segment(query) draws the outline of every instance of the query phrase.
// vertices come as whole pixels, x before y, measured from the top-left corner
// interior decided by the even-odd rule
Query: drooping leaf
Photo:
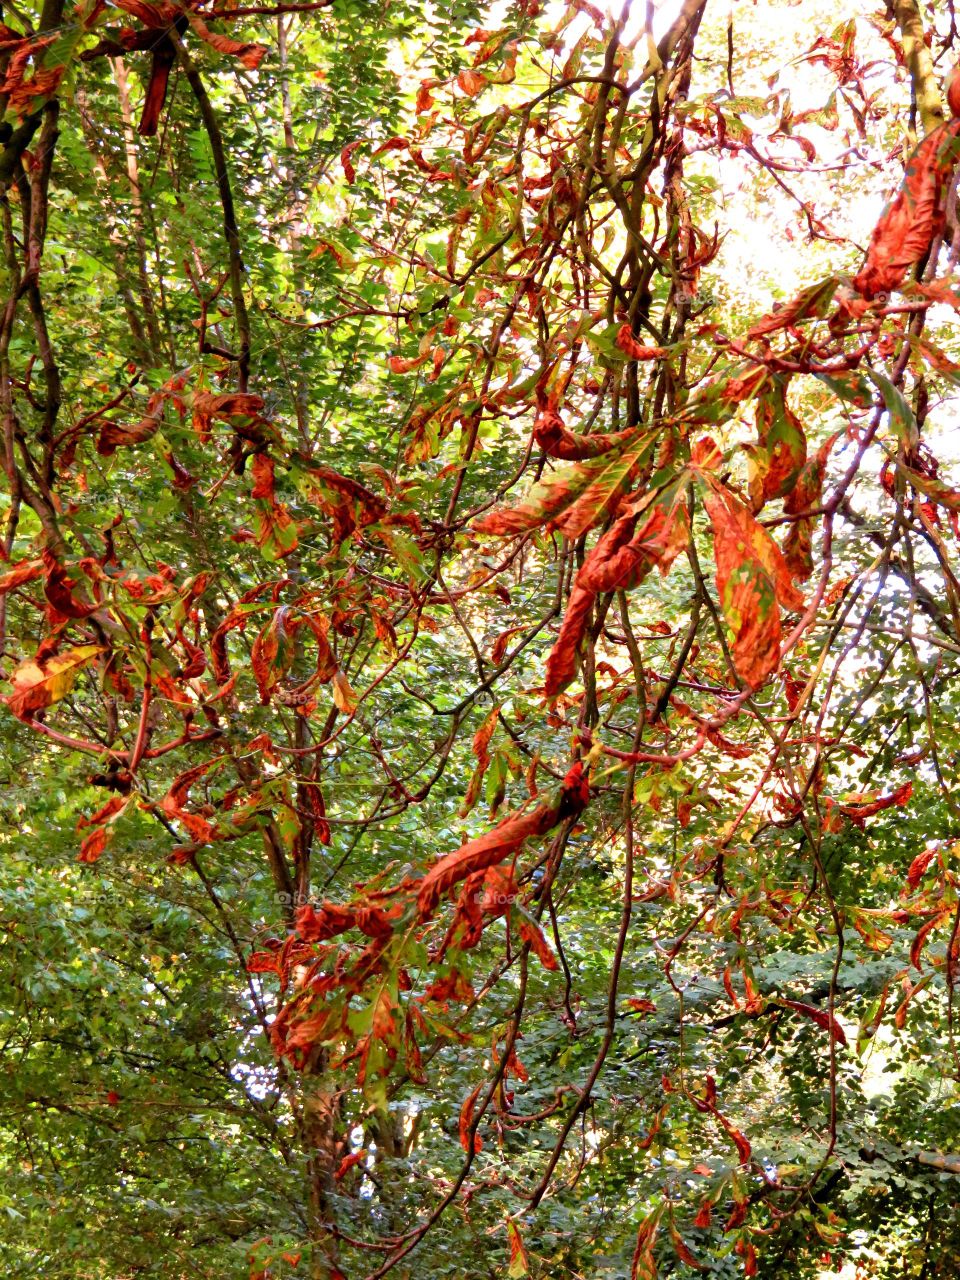
[[[806,438],[801,423],[786,402],[787,385],[783,379],[777,378],[757,398],[756,420],[758,443],[752,447],[749,457],[749,486],[753,513],[759,512],[766,502],[789,493],[795,487],[807,457]]]
[[[459,1141],[464,1151],[474,1154],[478,1153],[483,1147],[483,1140],[477,1132],[471,1133],[474,1121],[474,1112],[479,1095],[484,1086],[482,1081],[466,1097],[461,1107],[459,1115]]]
[[[514,1222],[508,1220],[507,1229],[510,1254],[507,1276],[511,1280],[521,1280],[521,1278],[530,1274],[529,1258],[519,1229]]]
[[[601,537],[584,562],[574,583],[558,638],[548,658],[544,690],[547,696],[555,696],[573,679],[577,649],[584,633],[590,610],[598,594],[638,586],[655,565],[665,574],[689,540],[689,522],[685,503],[686,491],[674,487],[652,506],[648,504],[621,517]]]
[[[947,184],[960,156],[960,120],[954,118],[940,126],[925,137],[909,159],[901,189],[886,208],[873,232],[865,263],[852,284],[868,300],[898,288],[910,267],[919,262],[928,251],[942,224]]]
[[[749,687],[758,688],[780,663],[781,608],[798,611],[803,608],[803,597],[794,585],[789,568],[779,548],[741,502],[727,489],[717,482],[706,487],[704,501],[713,529],[717,588],[723,615],[731,635],[731,651],[737,674]]]

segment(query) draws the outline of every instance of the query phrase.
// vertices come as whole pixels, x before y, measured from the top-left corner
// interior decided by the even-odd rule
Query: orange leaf
[[[333,677],[332,684],[332,692],[335,705],[344,715],[352,715],[355,711],[358,704],[358,698],[345,674],[341,670],[337,670]]]
[[[81,845],[78,857],[79,861],[85,863],[94,863],[99,859],[106,845],[108,833],[105,825],[97,828],[86,836]]]
[[[666,353],[666,349],[660,346],[647,346],[639,343],[634,336],[629,324],[624,324],[618,331],[615,345],[631,359],[636,360],[648,360],[662,358]]]
[[[644,512],[646,518],[638,531],[639,513],[621,516],[601,537],[580,568],[569,598],[559,636],[548,658],[544,691],[547,697],[555,696],[572,680],[575,672],[577,650],[586,629],[588,617],[597,594],[636,587],[656,565],[664,575],[689,539],[689,522],[682,492]]]
[[[457,75],[457,84],[466,96],[473,97],[483,89],[487,83],[487,77],[483,74],[471,69],[464,69]]]
[[[707,1269],[698,1260],[686,1244],[676,1227],[671,1222],[670,1227],[670,1237],[675,1251],[680,1261],[698,1270]]]
[[[544,936],[542,929],[528,921],[522,921],[519,927],[519,935],[523,942],[528,943],[545,969],[553,971],[558,970],[558,961],[549,947]]]
[[[248,70],[256,70],[267,51],[267,47],[258,43],[242,42],[230,37],[210,31],[203,20],[188,9],[187,16],[190,23],[197,35],[212,48],[221,53],[237,57]]]
[[[509,1280],[516,1280],[529,1274],[529,1259],[519,1230],[515,1223],[511,1221],[507,1223],[507,1229],[510,1252],[508,1275]]]
[[[895,791],[886,795],[871,795],[838,804],[837,808],[857,826],[862,827],[864,819],[893,806],[905,806],[912,795],[913,785],[908,781]]]
[[[27,559],[17,563],[6,572],[0,576],[0,596],[42,576],[44,572],[44,566],[41,560]]]
[[[920,928],[913,941],[910,950],[910,958],[912,966],[922,973],[920,961],[921,955],[931,933],[942,921],[947,913],[942,912],[935,915]]]
[[[364,139],[359,139],[344,146],[341,151],[340,156],[341,164],[348,184],[352,184],[356,177],[356,171],[351,158],[353,153],[359,146],[363,145]]]
[[[533,433],[536,443],[551,457],[571,461],[581,461],[599,456],[615,447],[628,443],[637,433],[633,427],[617,433],[603,434],[579,435],[567,430],[556,408],[546,407],[538,416],[534,424]]]
[[[912,861],[908,870],[907,880],[908,886],[912,889],[916,888],[930,864],[937,855],[937,848],[932,848],[922,852]]]
[[[271,621],[257,636],[251,650],[251,665],[263,705],[269,704],[272,691],[276,686],[278,678],[275,666],[279,651],[278,619],[282,615],[279,609]]]
[[[424,355],[414,358],[404,358],[397,355],[388,357],[387,364],[390,371],[396,374],[403,374],[416,369],[425,363],[429,356]]]

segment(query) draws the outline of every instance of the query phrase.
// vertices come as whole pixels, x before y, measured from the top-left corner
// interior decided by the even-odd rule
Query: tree
[[[960,353],[955,336],[960,94],[942,78],[957,36],[952,6],[893,3],[869,20],[830,4],[603,6],[389,0],[237,5],[13,3],[0,34],[4,267],[0,375],[6,485],[0,590],[5,681],[2,918],[4,1204],[15,1276],[681,1276],[954,1275],[960,1258],[955,990],[960,942],[955,791],[960,592],[953,563],[960,500],[949,428]]]

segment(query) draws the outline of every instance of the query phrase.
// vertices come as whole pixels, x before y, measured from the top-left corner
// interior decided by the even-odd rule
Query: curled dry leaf
[[[566,429],[556,408],[546,407],[539,413],[534,425],[533,432],[535,441],[550,457],[571,461],[580,461],[601,456],[613,449],[629,443],[638,434],[635,427],[618,433],[579,435]]]
[[[335,705],[344,715],[352,715],[356,710],[358,703],[358,698],[343,670],[337,670],[332,679],[332,692]]]
[[[923,851],[913,859],[908,870],[907,882],[909,889],[915,889],[919,884],[929,866],[937,855],[938,850],[934,847]]]
[[[578,761],[569,770],[559,790],[549,801],[538,806],[527,813],[510,815],[490,831],[440,859],[423,878],[420,884],[417,903],[421,918],[430,915],[446,891],[469,875],[501,863],[530,837],[544,834],[565,818],[579,814],[589,801],[589,787]]]
[[[537,956],[544,968],[553,971],[558,969],[558,961],[547,943],[541,928],[532,922],[524,920],[520,924],[518,932],[522,941],[529,944],[531,949]]]
[[[37,559],[25,559],[12,566],[4,573],[0,575],[0,596],[6,595],[7,593],[43,576],[45,569],[44,561]]]
[[[757,444],[751,448],[749,459],[749,484],[752,509],[756,513],[770,500],[791,492],[796,485],[807,458],[807,443],[802,424],[786,403],[786,382],[778,378],[758,397],[756,414]]]
[[[907,782],[891,793],[879,795],[875,793],[853,798],[838,804],[837,808],[857,826],[862,827],[865,819],[893,806],[904,807],[911,798],[913,790],[913,782]]]
[[[624,324],[619,330],[616,337],[616,345],[629,359],[643,361],[663,358],[667,353],[665,347],[645,345],[638,342],[628,324]]]

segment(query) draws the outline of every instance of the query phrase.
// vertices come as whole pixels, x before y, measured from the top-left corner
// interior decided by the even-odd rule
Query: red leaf
[[[474,96],[482,90],[488,82],[486,76],[479,72],[469,69],[464,69],[457,76],[458,85],[465,95],[469,97]]]
[[[279,677],[276,667],[280,642],[280,632],[284,610],[276,610],[272,621],[257,634],[251,649],[251,665],[263,705],[269,704],[272,692],[276,688]]]
[[[801,471],[793,490],[785,497],[783,513],[796,517],[813,510],[821,504],[822,486],[829,454],[842,432],[837,432],[828,438],[813,457],[808,459]],[[806,580],[813,573],[812,542],[814,520],[813,516],[791,521],[783,545],[784,560],[791,574],[798,580]]]
[[[129,795],[114,795],[102,808],[90,816],[81,816],[77,823],[77,831],[82,830],[89,826],[101,826],[118,814],[129,804]]]
[[[72,593],[74,583],[66,569],[49,550],[44,550],[42,559],[46,569],[44,594],[53,609],[64,618],[81,619],[87,617],[99,607],[97,603],[89,603],[76,599]]]
[[[744,1275],[749,1278],[754,1277],[758,1274],[758,1266],[756,1250],[752,1244],[746,1243],[742,1251],[744,1259]]]
[[[542,525],[557,529],[572,539],[601,523],[605,516],[614,508],[652,444],[652,436],[631,431],[620,433],[621,445],[608,450],[598,457],[560,469],[530,490],[525,499],[514,507],[495,510],[475,521],[473,527],[478,533],[498,536],[508,536],[529,531]]]
[[[937,855],[937,848],[932,848],[922,852],[912,861],[908,870],[907,879],[908,886],[912,889],[916,888],[930,864]]]
[[[459,811],[461,817],[465,817],[471,810],[479,797],[480,789],[490,761],[488,748],[499,718],[500,709],[497,705],[488,715],[474,736],[472,745],[477,761],[466,795]]]
[[[616,339],[616,346],[632,360],[648,360],[662,358],[666,353],[666,349],[659,346],[647,346],[639,343],[634,336],[629,324],[625,324],[619,329]]]
[[[298,543],[297,527],[284,504],[264,502],[258,502],[256,520],[257,526],[256,543],[260,547],[265,558],[272,560],[281,559],[296,550]]]
[[[192,402],[192,423],[202,440],[206,438],[214,420],[249,419],[259,420],[265,401],[259,396],[248,393],[230,393],[218,394],[199,392],[194,394]]]
[[[427,353],[414,358],[404,358],[398,355],[393,355],[388,358],[387,363],[389,370],[396,374],[404,374],[418,368],[424,364],[429,357]]]
[[[275,492],[274,487],[274,464],[271,458],[265,454],[256,454],[252,460],[251,467],[254,483],[251,493],[251,498],[273,501]]]
[[[248,70],[256,70],[267,51],[267,47],[257,43],[239,41],[231,37],[212,32],[198,15],[191,13],[188,8],[187,16],[192,28],[201,39],[218,52],[237,57]]]
[[[749,485],[753,512],[759,511],[768,500],[784,496],[794,489],[806,461],[807,444],[801,423],[786,403],[786,387],[783,379],[775,378],[770,388],[758,397],[756,415],[758,442],[756,446],[750,446],[749,465]]]
[[[905,806],[912,797],[913,783],[908,781],[895,791],[886,795],[872,795],[838,804],[837,808],[857,826],[862,826],[865,819],[893,806]]]
[[[424,992],[422,1000],[445,1006],[449,1000],[453,1000],[465,1006],[474,999],[475,993],[473,988],[461,972],[456,969],[452,969],[446,976],[431,983]]]
[[[439,82],[435,79],[428,79],[421,82],[420,88],[418,90],[415,107],[417,114],[426,114],[434,105],[434,100],[431,91]]]
[[[366,1148],[348,1155],[343,1158],[334,1174],[335,1180],[339,1182],[343,1179],[350,1170],[366,1158],[367,1154]]]
[[[804,290],[790,301],[776,308],[748,330],[747,337],[752,340],[761,337],[796,324],[800,320],[813,316],[821,317],[825,314],[837,290],[838,281],[836,277],[829,278]]]
[[[913,941],[910,950],[910,958],[912,966],[922,973],[922,967],[920,963],[922,952],[932,932],[941,922],[945,917],[946,913],[942,912],[935,915],[920,928]]]
[[[554,407],[545,407],[534,422],[533,433],[537,445],[551,457],[569,461],[581,461],[599,456],[621,445],[628,443],[637,434],[634,428],[611,434],[578,435],[568,430]]]
[[[655,1280],[658,1274],[653,1249],[664,1207],[662,1202],[659,1207],[655,1209],[644,1219],[639,1228],[631,1268],[631,1280]]]
[[[909,979],[904,976],[904,983],[907,988],[905,996],[895,1012],[894,1019],[894,1024],[899,1031],[905,1027],[908,1007],[913,998],[928,985],[932,974],[928,973],[926,977],[922,978],[915,984],[910,984]]]
[[[184,807],[188,798],[191,787],[217,763],[216,759],[211,759],[184,771],[175,779],[169,790],[160,803],[160,807],[167,816],[180,822],[189,834],[191,841],[198,843],[206,843],[216,838],[216,827],[204,817],[187,811]]]
[[[723,983],[725,990],[733,1005],[735,1010],[739,1011],[741,1007],[740,1002],[735,992],[732,981],[732,976],[728,965],[724,968],[723,979]]]
[[[655,1003],[647,999],[639,998],[628,998],[626,1002],[629,1008],[634,1011],[646,1014],[656,1012],[656,1007]]]
[[[548,658],[544,691],[547,697],[555,696],[572,680],[575,672],[577,650],[586,628],[588,617],[597,594],[638,586],[655,565],[665,574],[676,557],[689,541],[689,523],[682,492],[642,513],[647,516],[638,532],[639,514],[625,514],[601,537],[580,568],[569,598],[559,636]]]
[[[355,928],[375,939],[389,938],[392,932],[392,922],[401,913],[398,906],[387,911],[369,906],[340,906],[331,902],[323,902],[317,909],[308,903],[298,909],[295,918],[295,926],[300,937],[306,942],[322,942]]]
[[[704,1265],[700,1263],[685,1242],[675,1226],[671,1222],[670,1227],[670,1237],[675,1251],[680,1261],[698,1270],[705,1270]]]
[[[343,147],[340,154],[340,159],[348,184],[352,184],[356,177],[356,172],[351,158],[354,151],[364,143],[363,138],[352,142]]]
[[[510,1256],[508,1276],[512,1278],[520,1277],[529,1274],[529,1259],[519,1230],[515,1223],[511,1221],[507,1224]]]
[[[88,665],[102,650],[101,646],[91,644],[76,647],[38,662],[33,659],[26,660],[17,667],[11,678],[15,691],[3,699],[13,714],[24,721],[30,719],[35,712],[51,705],[69,692],[82,668]]]
[[[751,1161],[752,1148],[748,1139],[719,1113],[715,1113],[726,1131],[733,1140],[736,1146],[741,1164],[746,1165]]]
[[[796,1011],[813,1021],[822,1028],[829,1031],[833,1039],[843,1046],[847,1046],[847,1037],[841,1024],[826,1011],[805,1003],[790,999],[782,998],[779,1003]]]
[[[704,1229],[710,1229],[712,1218],[712,1203],[708,1200],[703,1202],[694,1220],[694,1225],[699,1228]]]
[[[44,572],[44,565],[41,560],[27,559],[17,563],[0,576],[0,597],[28,582],[35,580],[42,576]]]

